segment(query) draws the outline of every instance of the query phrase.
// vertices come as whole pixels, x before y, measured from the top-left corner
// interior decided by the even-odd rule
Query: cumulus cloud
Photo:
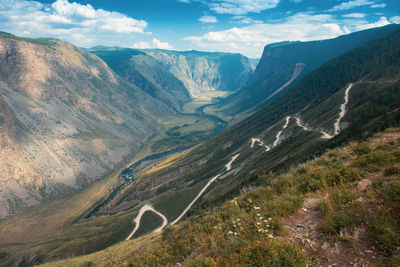
[[[107,38],[116,39],[111,37],[117,34],[121,35],[132,34],[145,34],[145,29],[147,26],[147,21],[134,19],[118,12],[113,12],[101,9],[95,9],[89,4],[84,5],[66,0],[58,0],[51,4],[44,4],[37,1],[15,0],[0,0],[0,24],[3,31],[8,31],[18,35],[28,35],[32,37],[43,37],[44,33],[49,36],[58,38],[69,41],[81,46],[87,46],[96,44]]]
[[[353,1],[344,2],[340,4],[335,6],[331,9],[328,11],[350,10],[348,9],[351,9],[357,7],[376,4],[375,3],[375,2],[367,0],[351,0]]]
[[[137,41],[139,42],[135,42],[131,47],[132,48],[143,49],[147,49],[151,48],[150,44],[148,42],[142,41]]]
[[[391,17],[390,20],[392,23],[400,24],[400,16],[393,16],[395,17]]]
[[[198,19],[200,22],[205,23],[217,23],[218,21],[216,17],[211,15],[204,15]]]
[[[166,50],[174,50],[174,47],[168,44],[168,42],[162,42],[159,40],[155,38],[154,37],[151,44],[147,42],[141,41],[139,41],[135,43],[130,47],[132,48],[145,49],[154,48]]]
[[[357,30],[363,30],[372,28],[385,26],[389,24],[391,24],[390,23],[386,17],[381,17],[377,22],[365,24],[357,26]]]
[[[244,55],[255,58],[261,56],[264,46],[270,43],[284,41],[306,41],[332,38],[358,30],[374,27],[383,26],[389,23],[387,19],[383,17],[375,23],[371,23],[359,18],[354,19],[350,18],[344,21],[336,19],[335,15],[327,14],[298,13],[288,17],[284,20],[271,23],[263,23],[253,24],[241,27],[236,27],[223,31],[212,31],[200,36],[189,36],[184,39],[189,41],[200,50],[216,51],[235,52],[246,54]]]

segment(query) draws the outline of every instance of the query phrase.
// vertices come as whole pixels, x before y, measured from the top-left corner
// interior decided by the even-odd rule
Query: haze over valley
[[[399,216],[400,178],[400,25],[400,5],[390,0],[321,2],[317,1],[265,0],[250,1],[154,0],[143,3],[59,0],[55,1],[0,0],[0,192],[0,266],[355,266],[399,266],[400,220]]]

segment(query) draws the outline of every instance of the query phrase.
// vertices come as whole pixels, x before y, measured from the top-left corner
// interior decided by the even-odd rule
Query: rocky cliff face
[[[194,98],[198,98],[202,93],[217,90],[233,92],[242,87],[247,81],[254,71],[255,67],[251,60],[239,54],[219,53],[213,53],[193,51],[180,52],[176,51],[158,50],[142,50],[123,48],[95,47],[88,50],[93,53],[105,61],[115,72],[126,80],[142,89],[159,100],[174,108],[179,108]]]
[[[33,40],[20,40],[11,36],[1,36],[0,41],[0,219],[22,207],[35,205],[47,197],[61,195],[83,187],[100,178],[121,164],[125,158],[139,150],[148,137],[157,130],[158,121],[174,114],[172,110],[162,103],[115,75],[104,62],[94,55],[85,52],[69,44],[55,40],[40,45]]]
[[[192,51],[185,52],[167,51],[154,50],[146,53],[160,62],[177,78],[182,81],[192,97],[196,98],[203,92],[219,90],[233,92],[241,88],[252,74],[255,68],[254,64],[246,57],[239,54],[211,53]]]

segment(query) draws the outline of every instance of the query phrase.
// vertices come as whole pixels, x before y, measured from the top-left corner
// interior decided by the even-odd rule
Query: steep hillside
[[[49,264],[42,266],[85,266],[89,265],[170,266],[174,265],[195,266],[379,266],[398,266],[400,262],[399,245],[400,220],[398,200],[400,196],[400,129],[396,128],[380,133],[369,139],[351,143],[346,146],[334,149],[287,172],[280,175],[270,173],[259,176],[259,184],[248,192],[227,201],[209,211],[203,211],[177,226],[166,228],[162,234],[156,233],[137,239],[125,242],[96,253]]]
[[[183,103],[187,102],[192,98],[197,98],[203,93],[211,91],[223,91],[234,92],[243,86],[253,72],[255,68],[249,59],[239,54],[217,53],[212,53],[193,51],[187,51],[183,52],[163,50],[141,50],[118,48],[108,48],[96,47],[88,50],[101,58],[117,73],[130,82],[143,89],[153,96],[175,107],[182,107]]]
[[[284,42],[267,45],[264,50],[263,55],[254,74],[242,89],[236,92],[225,99],[219,104],[206,109],[207,112],[215,113],[219,114],[223,117],[230,118],[236,116],[240,118],[247,116],[260,108],[273,98],[295,84],[304,76],[322,65],[331,59],[351,49],[367,42],[367,41],[381,37],[391,33],[400,27],[399,25],[390,25],[385,27],[372,29],[354,33],[336,38],[322,41],[302,42]]]
[[[26,39],[2,33],[0,39],[0,141],[1,145],[0,160],[0,219],[23,207],[35,205],[47,198],[62,196],[88,185],[109,173],[122,164],[135,153],[139,151],[150,137],[159,131],[162,120],[175,116],[174,110],[153,98],[143,91],[120,78],[100,59],[69,44],[57,40],[43,39]]]
[[[279,173],[311,158],[328,148],[335,147],[347,141],[368,137],[374,132],[400,124],[400,96],[398,92],[400,85],[400,62],[398,58],[400,51],[400,31],[396,31],[383,38],[371,41],[332,60],[306,76],[297,84],[276,97],[262,109],[238,124],[230,128],[208,142],[163,160],[136,165],[124,171],[125,175],[129,174],[135,179],[103,206],[87,217],[87,210],[72,224],[39,242],[24,244],[6,243],[3,250],[10,255],[3,260],[4,264],[15,262],[38,263],[96,251],[120,240],[138,237],[153,230],[159,231],[163,224],[175,225],[187,216],[201,212],[199,208],[212,207],[239,193],[245,193],[262,182],[260,174],[266,174],[272,171]],[[170,251],[162,249],[160,253],[138,254],[134,264],[141,264],[140,260],[160,260],[162,264],[170,263],[178,257],[180,261],[189,255],[197,256],[191,237],[187,236],[188,246],[183,244],[178,232],[178,241],[179,248],[175,247],[174,237],[170,240],[174,247]],[[302,203],[298,197],[291,195],[289,199],[282,199],[278,196],[272,195],[271,206],[280,203],[293,212]],[[15,221],[10,220],[0,223],[0,229],[5,229]],[[164,230],[164,238],[168,241],[170,230]],[[311,180],[310,184],[305,183],[304,188],[312,187],[316,182]],[[295,250],[289,250],[297,255],[298,249],[290,245]],[[286,209],[284,214],[276,215],[281,217],[289,214]],[[1,233],[4,237],[9,233],[5,230]],[[228,210],[227,216],[234,214]],[[300,262],[306,259],[300,256]],[[77,243],[77,236],[81,237]]]
[[[178,110],[186,103],[190,101],[191,97],[188,91],[182,82],[179,80],[156,60],[143,51],[135,50],[134,49],[120,48],[94,47],[96,48],[89,49],[88,51],[98,56],[106,62],[110,67],[114,71],[130,83],[135,85],[148,93],[155,98]]]

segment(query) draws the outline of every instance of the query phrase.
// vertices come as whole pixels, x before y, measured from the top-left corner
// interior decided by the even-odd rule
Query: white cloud
[[[347,10],[357,7],[368,5],[371,5],[376,4],[372,1],[366,0],[354,0],[352,1],[344,2],[340,4],[335,6],[331,9],[329,11]]]
[[[400,24],[400,16],[393,16],[395,17],[391,17],[390,20],[392,23]]]
[[[204,15],[198,19],[200,22],[205,23],[217,23],[218,21],[216,17],[214,16],[208,15]]]
[[[212,31],[200,36],[189,36],[184,39],[192,42],[196,49],[210,51],[215,51],[234,52],[241,53],[249,57],[256,58],[261,56],[264,46],[271,43],[283,41],[306,41],[327,39],[350,33],[356,31],[375,27],[384,26],[390,23],[387,18],[381,17],[378,22],[370,23],[363,19],[358,15],[340,21],[336,16],[329,14],[298,13],[288,17],[284,20],[267,23],[261,23],[248,25],[241,27],[236,27],[223,31]],[[400,21],[400,16],[389,19],[393,22]]]
[[[290,40],[295,40],[308,41],[310,40],[332,38],[347,33],[348,29],[339,25],[332,15],[326,14],[312,15],[305,13],[299,13],[289,17],[284,22],[254,24],[242,27],[234,27],[228,30],[222,31],[215,31],[209,32],[201,36],[190,36],[185,38],[193,43],[199,49],[211,51],[216,51],[237,52],[242,53],[250,57],[260,57],[264,46],[269,43]]]
[[[263,23],[262,21],[258,20],[254,20],[251,18],[245,16],[240,15],[232,17],[232,20],[234,21],[230,21],[233,23],[244,24],[250,24]]]
[[[343,15],[343,17],[350,18],[362,18],[366,17],[366,14],[362,13],[349,13],[351,14],[347,14]]]
[[[109,11],[101,9],[94,9],[90,4],[84,5],[66,0],[58,0],[51,4],[44,4],[36,1],[16,0],[0,0],[0,26],[3,31],[7,31],[19,35],[35,37],[41,37],[45,34],[49,36],[62,39],[71,42],[80,46],[90,46],[100,43],[108,38],[114,40],[118,39],[116,36],[139,33],[140,34],[147,34],[143,31],[147,26],[147,22],[143,20],[139,20],[131,18],[122,13]]]
[[[380,4],[376,4],[370,6],[373,8],[382,8],[386,7],[386,4],[384,3]]]
[[[381,17],[377,22],[365,24],[357,26],[357,30],[363,30],[372,28],[385,26],[391,23],[385,18],[387,17]]]
[[[143,49],[147,49],[151,48],[150,44],[148,42],[142,41],[137,41],[139,42],[135,42],[131,47],[132,48]]]
[[[155,48],[169,50],[173,50],[174,48],[166,42],[162,42],[155,38],[153,38],[152,43],[153,43],[153,47]]]
[[[131,47],[131,48],[144,49],[154,48],[166,50],[174,50],[174,48],[166,42],[162,42],[159,40],[153,37],[152,42],[150,45],[148,42],[142,41],[135,42]]]
[[[202,0],[203,3],[209,6],[210,9],[219,14],[230,14],[241,15],[253,12],[258,13],[264,10],[274,8],[275,8],[281,0],[210,0],[212,1],[206,0]]]

